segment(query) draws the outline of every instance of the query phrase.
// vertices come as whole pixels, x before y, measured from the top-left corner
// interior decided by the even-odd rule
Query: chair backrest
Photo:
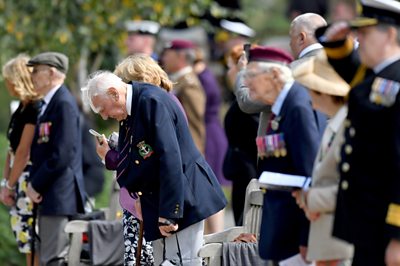
[[[243,216],[244,214],[244,222],[245,232],[252,233],[256,235],[257,239],[259,239],[261,222],[263,203],[263,192],[260,188],[259,183],[257,179],[252,179],[247,186],[246,193],[244,211]]]

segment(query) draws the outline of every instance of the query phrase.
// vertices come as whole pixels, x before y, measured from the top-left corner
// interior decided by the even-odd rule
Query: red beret
[[[290,64],[293,60],[293,56],[284,50],[277,48],[272,47],[258,46],[259,47],[252,48],[250,49],[249,56],[249,62],[254,61],[269,62],[273,62],[286,64]]]
[[[164,49],[172,49],[176,50],[183,49],[193,49],[195,48],[195,44],[192,42],[188,40],[178,39],[176,39],[169,42],[168,41],[164,47]]]

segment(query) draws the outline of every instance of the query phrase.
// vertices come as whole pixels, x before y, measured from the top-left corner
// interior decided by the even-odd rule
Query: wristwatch
[[[11,191],[15,190],[15,186],[13,187],[10,186],[8,182],[8,180],[4,179],[2,179],[1,183],[1,187],[4,187]]]

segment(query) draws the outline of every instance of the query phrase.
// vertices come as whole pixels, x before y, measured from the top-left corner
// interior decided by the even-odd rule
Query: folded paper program
[[[303,188],[308,188],[311,183],[311,178],[303,176],[286,174],[272,172],[264,171],[261,175],[259,179],[260,186],[268,189],[283,190],[291,190]]]

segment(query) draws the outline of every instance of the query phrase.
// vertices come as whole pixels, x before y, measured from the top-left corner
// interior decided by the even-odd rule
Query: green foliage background
[[[212,0],[119,0],[68,0],[0,0],[0,66],[19,53],[25,53],[31,55],[50,50],[65,53],[70,58],[70,67],[67,82],[73,92],[78,92],[87,74],[99,69],[108,69],[112,70],[117,62],[125,52],[124,41],[126,34],[123,29],[123,22],[128,19],[147,19],[159,21],[163,25],[171,25],[183,20],[192,25],[200,22],[196,17],[208,11],[218,16],[238,13],[238,12],[221,8]],[[239,13],[258,33],[258,41],[276,34],[287,35],[288,23],[284,15],[286,5],[286,1],[264,0],[242,0],[243,11]],[[25,265],[25,258],[18,252],[10,227],[7,208],[0,204],[0,265]],[[4,134],[8,124],[10,114],[9,107],[10,98],[0,75],[0,167],[3,167],[8,144]],[[107,177],[104,191],[97,199],[97,207],[107,206],[111,180]],[[103,128],[105,133],[111,131],[108,124],[103,122],[99,126]]]

